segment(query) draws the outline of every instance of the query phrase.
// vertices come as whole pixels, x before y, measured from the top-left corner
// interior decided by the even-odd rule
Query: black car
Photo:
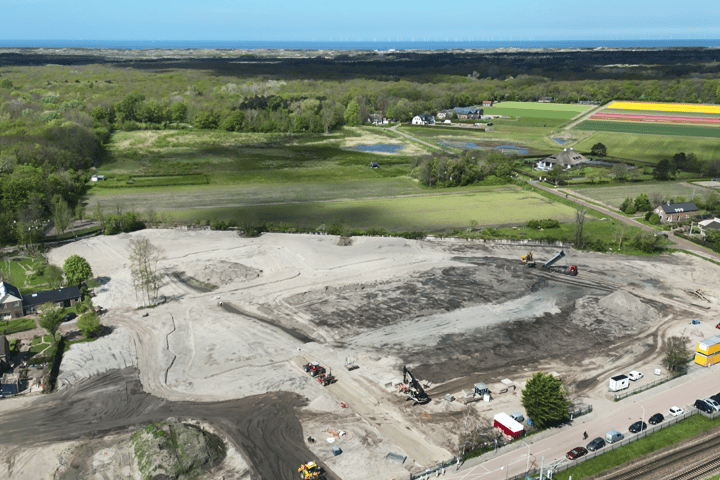
[[[634,423],[629,427],[629,431],[632,433],[637,433],[648,428],[646,423],[642,421],[639,421]]]
[[[68,313],[62,318],[62,322],[67,322],[72,320],[76,318],[78,316],[74,313]]]
[[[587,450],[591,451],[595,451],[600,449],[604,447],[606,443],[605,443],[604,439],[598,437],[593,440],[587,445]]]
[[[718,403],[720,404],[720,394],[719,394],[709,397],[714,400]]]
[[[662,422],[664,420],[664,416],[660,413],[656,413],[649,418],[649,422],[651,425],[655,425]]]
[[[695,401],[694,406],[697,409],[709,414],[714,412],[714,410],[712,407],[702,400],[699,399]]]

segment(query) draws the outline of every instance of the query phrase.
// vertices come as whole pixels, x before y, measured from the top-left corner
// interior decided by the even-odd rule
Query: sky
[[[572,0],[349,0],[341,1],[293,0],[126,0],[119,2],[104,0],[2,0],[0,12],[0,48],[3,40],[49,39],[56,40],[156,40],[283,41],[488,41],[670,39],[720,39],[720,0],[604,0],[594,1]]]

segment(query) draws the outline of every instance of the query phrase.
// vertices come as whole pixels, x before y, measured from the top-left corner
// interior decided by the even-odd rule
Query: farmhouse
[[[381,114],[379,113],[375,113],[369,115],[367,122],[372,124],[374,125],[387,124],[389,123],[388,119]]]
[[[492,107],[493,103],[493,101],[491,100],[489,101],[483,101],[482,104],[483,107]]]
[[[696,206],[693,202],[689,202],[670,204],[669,202],[665,205],[660,205],[653,211],[660,216],[661,223],[670,223],[686,221],[694,217],[698,210]]]
[[[82,296],[77,286],[70,286],[57,289],[38,292],[25,296],[22,303],[25,315],[37,312],[37,307],[46,303],[54,303],[61,307],[66,308],[74,305],[82,300]]]
[[[441,111],[437,113],[436,117],[437,119],[441,120],[452,117],[454,110],[448,109]]]
[[[536,169],[544,171],[548,171],[552,169],[555,164],[562,165],[566,170],[588,162],[588,158],[581,154],[576,152],[571,148],[566,148],[561,152],[550,156],[536,163]]]
[[[468,110],[467,112],[459,113],[457,115],[458,119],[464,119],[477,120],[481,119],[484,113],[484,109],[478,109],[476,110]]]
[[[23,299],[17,288],[4,282],[0,282],[0,318],[2,320],[19,318],[23,316]]]
[[[412,124],[415,125],[432,125],[435,123],[435,119],[432,115],[426,114],[419,114],[421,115],[417,115],[412,118]]]
[[[541,98],[537,101],[540,103],[550,103],[553,101],[553,97],[547,96],[543,96],[545,97],[539,97]]]

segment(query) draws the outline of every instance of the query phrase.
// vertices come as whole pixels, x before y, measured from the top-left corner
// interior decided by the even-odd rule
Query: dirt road
[[[215,427],[247,455],[247,459],[259,476],[263,480],[296,479],[298,465],[315,457],[305,446],[302,427],[293,410],[303,405],[305,401],[296,394],[281,392],[222,402],[205,403],[168,401],[143,392],[136,369],[124,369],[95,377],[55,395],[42,397],[18,410],[4,411],[0,415],[0,445],[34,445],[44,442],[56,442],[99,437],[115,431],[139,428],[147,423],[163,421],[170,417],[203,421]],[[339,479],[329,471],[329,478]]]

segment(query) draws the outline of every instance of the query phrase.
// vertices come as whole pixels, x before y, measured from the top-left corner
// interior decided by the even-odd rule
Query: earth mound
[[[628,315],[633,318],[642,317],[650,317],[655,318],[658,312],[652,307],[643,303],[639,298],[624,290],[618,290],[600,299],[598,303],[600,307],[619,315]]]
[[[184,266],[184,270],[187,275],[205,284],[216,286],[226,285],[232,283],[252,280],[260,276],[263,271],[238,263],[225,260],[211,260],[200,259],[187,262]]]

